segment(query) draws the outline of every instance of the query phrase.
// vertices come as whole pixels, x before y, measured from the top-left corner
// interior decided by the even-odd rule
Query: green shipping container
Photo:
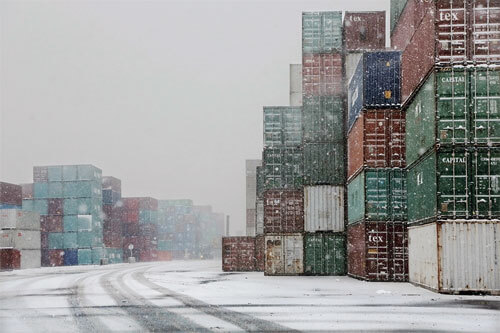
[[[305,143],[303,148],[304,152],[304,185],[343,185],[345,182],[345,166],[344,145],[342,141],[338,143]]]
[[[302,53],[328,53],[336,51],[341,52],[342,50],[342,14],[341,10],[336,12],[302,12]]]
[[[51,249],[63,249],[63,233],[48,233],[48,248]]]
[[[432,150],[421,160],[408,170],[408,223],[420,223],[448,219],[496,219],[500,217],[500,148],[441,148],[437,150]]]
[[[275,148],[265,148],[263,152],[264,184],[264,190],[285,188],[296,189],[303,186],[303,152],[302,148]]]
[[[500,144],[500,113],[498,109],[500,102],[500,71],[483,68],[472,68],[467,70],[458,68],[439,69],[430,75],[406,110],[406,150],[407,166],[415,162],[437,143],[444,146],[449,145],[481,144],[488,145]]]
[[[64,215],[63,218],[64,228],[64,232],[74,232],[78,231],[78,216],[76,215]]]
[[[92,263],[95,265],[99,265],[101,260],[102,259],[106,259],[106,252],[104,248],[98,247],[100,248],[92,248],[91,253],[92,251]]]
[[[305,265],[304,270],[305,274],[320,275],[346,275],[346,264],[347,260],[346,255],[346,241],[345,234],[341,233],[315,233],[313,234],[307,234],[304,236],[305,248]]]
[[[57,181],[53,181],[48,183],[48,198],[63,198],[63,182]]]
[[[92,264],[92,253],[91,249],[78,249],[78,264],[81,265],[88,265]]]
[[[300,146],[302,142],[302,107],[286,106],[277,106],[275,107],[263,107],[264,116],[263,117],[264,121],[263,125],[264,131],[264,147],[279,147],[286,146],[291,147]]]
[[[396,26],[400,16],[408,0],[391,0],[390,3],[390,24],[391,24],[390,28],[391,34]]]
[[[384,169],[366,169],[356,176],[348,185],[348,222],[353,223],[364,220],[379,221],[407,221],[407,198],[406,171],[402,169]]]
[[[304,142],[341,142],[344,138],[344,113],[343,100],[341,97],[325,96],[305,96],[303,100],[303,118]]]
[[[90,248],[92,245],[94,237],[93,233],[89,231],[82,231],[77,233],[77,238],[78,248]]]
[[[63,235],[63,245],[64,249],[77,249],[78,247],[77,237],[77,233],[75,232],[64,232]]]

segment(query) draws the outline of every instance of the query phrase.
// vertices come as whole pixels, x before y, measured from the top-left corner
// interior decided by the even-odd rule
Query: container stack
[[[196,221],[195,227],[196,247],[197,252],[193,254],[199,258],[206,259],[214,258],[215,255],[214,246],[215,245],[220,243],[220,237],[222,236],[216,222],[216,213],[212,212],[212,206],[206,205],[204,206],[193,206],[193,211]],[[224,218],[222,215],[222,221]]]
[[[255,268],[256,271],[263,272],[265,268],[265,247],[264,224],[264,195],[263,197],[265,178],[264,173],[264,169],[261,165],[256,168],[256,199],[255,210],[256,214],[255,231],[255,261],[256,259]]]
[[[264,176],[263,191],[263,224],[265,255],[265,267],[264,271],[266,275],[295,275],[303,273],[303,235],[304,227],[303,198],[303,170],[302,129],[302,112],[301,107],[280,106],[276,107],[264,107],[264,132],[263,171]],[[259,246],[262,246],[262,237],[259,237]]]
[[[159,238],[161,241],[159,243],[161,251],[170,251],[173,259],[187,259],[195,256],[196,248],[196,235],[195,230],[196,220],[193,211],[193,204],[192,200],[186,199],[179,199],[177,200],[160,200],[159,203],[160,210],[159,215]]]
[[[348,171],[348,275],[358,278],[377,281],[406,281],[408,268],[407,231],[406,227],[407,215],[405,159],[405,119],[400,107],[400,63],[401,53],[397,51],[369,51],[362,53],[348,86]]]
[[[123,262],[123,225],[120,212],[122,206],[121,197],[121,180],[117,178],[109,176],[104,176],[102,180],[103,212],[103,240],[109,263],[119,263]]]
[[[392,33],[392,46],[402,51],[402,95],[406,112],[406,134],[408,175],[409,263],[409,281],[444,293],[475,292],[500,293],[500,264],[497,259],[500,255],[500,190],[498,179],[500,174],[500,132],[499,128],[500,76],[498,69],[500,62],[500,2],[491,0],[461,1],[438,0],[432,2],[408,0]]]
[[[246,172],[246,236],[255,236],[256,222],[256,187],[257,179],[256,168],[262,165],[262,160],[245,160]]]
[[[21,209],[22,203],[22,188],[21,186],[4,182],[0,182],[0,209]]]
[[[54,266],[88,264],[99,264],[105,257],[105,252],[103,248],[102,205],[101,179],[102,171],[91,165],[61,165],[57,166],[42,166],[33,168],[34,183],[32,199],[24,199],[22,203],[23,209],[40,213],[41,237],[41,260],[42,266]]]
[[[121,216],[120,218],[123,222],[123,254],[125,258],[130,257],[134,257],[136,261],[144,262],[157,260],[157,243],[158,211],[158,200],[150,197],[131,197],[127,198],[122,198],[123,205],[121,210]]]
[[[304,12],[302,16],[302,71],[303,115],[304,187],[302,193],[304,200],[304,221],[305,225],[304,248],[304,273],[319,275],[344,275],[346,270],[345,220],[344,216],[345,196],[345,137],[344,123],[345,115],[344,99],[345,93],[343,75],[344,54],[342,33],[342,12]],[[284,241],[285,247],[289,245]]]
[[[0,270],[7,269],[16,269],[35,268],[40,267],[41,260],[40,241],[40,215],[35,212],[24,211],[17,209],[0,209]]]

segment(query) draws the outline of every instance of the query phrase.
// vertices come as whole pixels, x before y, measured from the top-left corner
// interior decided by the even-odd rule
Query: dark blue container
[[[76,249],[65,249],[64,252],[64,265],[67,266],[78,265],[78,250]]]
[[[348,121],[349,130],[358,116],[363,109],[386,108],[399,108],[401,101],[401,85],[400,66],[401,52],[397,51],[380,51],[364,53],[349,84],[348,95],[348,110],[349,114]]]

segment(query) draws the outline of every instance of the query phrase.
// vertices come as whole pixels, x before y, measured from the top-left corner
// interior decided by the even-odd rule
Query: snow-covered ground
[[[405,283],[369,283],[346,277],[264,277],[262,273],[223,273],[219,261],[174,261],[172,262],[50,268],[33,269],[0,273],[0,320],[2,332],[49,331],[53,332],[152,331],[345,331],[353,330],[386,331],[390,330],[496,332],[500,332],[500,297],[488,296],[462,296],[442,295]]]

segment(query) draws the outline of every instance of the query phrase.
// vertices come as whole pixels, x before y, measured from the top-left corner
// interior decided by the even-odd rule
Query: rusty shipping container
[[[302,190],[269,190],[264,193],[264,233],[295,233],[304,231],[304,194]]]
[[[376,50],[385,49],[385,11],[376,11],[372,12],[346,12],[344,18],[344,49],[349,52],[367,50]]]
[[[22,206],[22,186],[4,182],[0,182],[0,209],[4,205],[14,206],[18,206],[18,207]],[[15,207],[5,207],[8,208],[17,208]]]
[[[379,110],[367,110],[363,111],[355,122],[351,130],[348,135],[348,180],[359,171],[362,167],[377,168],[403,168],[406,166],[405,145],[405,113],[399,110],[381,109]]]
[[[302,69],[302,83],[303,95],[318,96],[337,96],[343,94],[342,65],[342,55],[340,54],[327,53],[323,54],[313,53],[315,54],[303,54]]]
[[[405,222],[365,221],[357,224],[349,225],[347,229],[347,235],[348,243],[347,247],[348,259],[348,275],[358,278],[373,281],[408,281],[408,245],[407,228]]]
[[[0,270],[6,270],[19,269],[21,266],[21,260],[20,251],[16,249],[0,249]]]
[[[265,267],[265,236],[263,235],[257,235],[255,238],[255,267],[256,271],[263,272]]]
[[[299,275],[304,273],[303,253],[303,238],[302,234],[277,234],[273,235],[265,235],[265,275]]]
[[[255,271],[255,237],[222,237],[222,267],[223,271]]]
[[[418,226],[412,226],[408,228],[409,244],[409,281],[415,284],[424,286],[439,292],[456,294],[476,292],[500,295],[500,250],[500,225],[499,221],[478,220],[473,223],[462,220],[454,220],[452,221],[440,221]]]
[[[48,267],[63,266],[64,264],[64,250],[43,250],[42,248],[41,253],[41,265],[44,267]]]
[[[344,186],[339,186],[320,185],[316,186],[304,186],[304,217],[305,231],[309,232],[324,231],[340,232],[344,231],[345,218],[344,211],[344,201],[345,191]]]

